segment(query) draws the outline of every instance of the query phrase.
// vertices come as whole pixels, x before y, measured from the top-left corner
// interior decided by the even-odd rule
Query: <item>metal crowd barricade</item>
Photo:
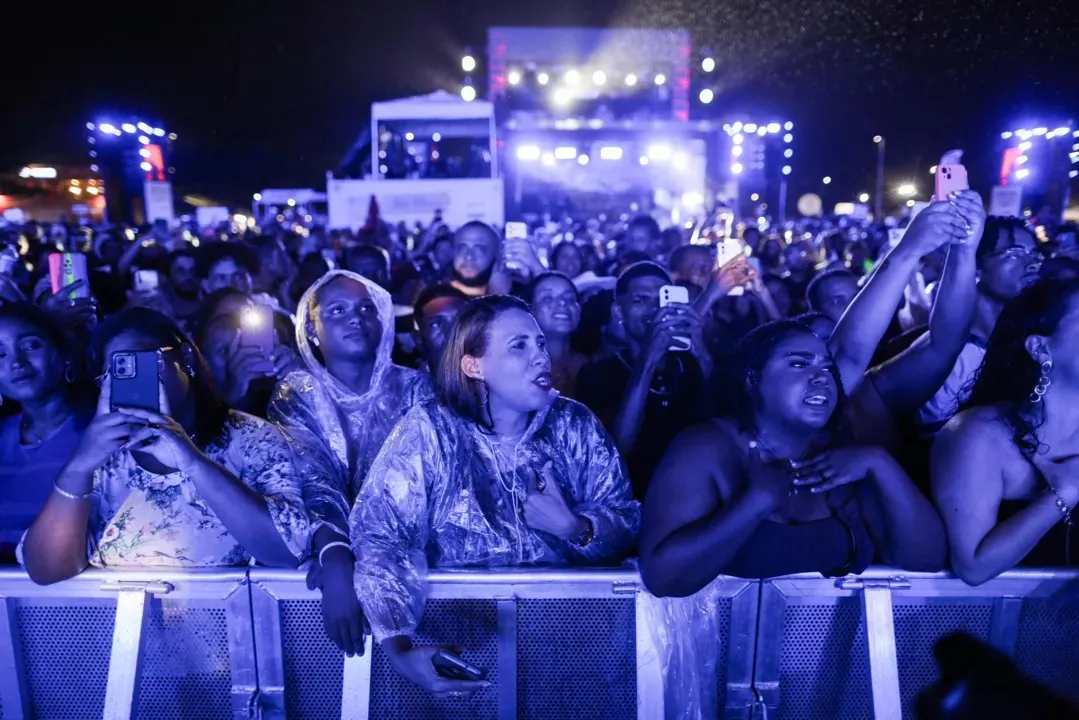
[[[237,569],[222,571],[91,571],[56,586],[38,587],[19,571],[0,571],[0,719],[78,719],[327,718],[392,720],[418,718],[664,718],[672,708],[665,706],[661,654],[650,623],[649,599],[633,570],[486,570],[432,573],[420,642],[461,644],[469,661],[488,668],[493,687],[468,701],[432,699],[400,678],[370,640],[364,657],[345,659],[324,636],[319,595],[306,589],[304,572]],[[1079,571],[1014,571],[974,589],[945,574],[914,574],[873,567],[861,576],[833,579],[807,574],[759,582],[731,579],[718,583],[716,688],[722,717],[741,720],[762,716],[760,705],[781,718],[912,718],[915,697],[938,677],[932,647],[943,635],[961,629],[1012,655],[1030,677],[1076,699],[1079,691]]]

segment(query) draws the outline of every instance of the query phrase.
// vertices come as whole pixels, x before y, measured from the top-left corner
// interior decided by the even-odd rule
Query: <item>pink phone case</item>
[[[969,189],[968,175],[965,166],[959,164],[939,165],[935,174],[936,182],[936,189],[935,196],[937,201],[944,201],[953,192]]]

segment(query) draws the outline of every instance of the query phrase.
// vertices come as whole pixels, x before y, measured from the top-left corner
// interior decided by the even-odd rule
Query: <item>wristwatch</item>
[[[583,516],[578,516],[585,522],[585,528],[579,536],[572,541],[573,544],[581,548],[588,546],[594,540],[595,531],[593,522],[589,517],[581,515]]]

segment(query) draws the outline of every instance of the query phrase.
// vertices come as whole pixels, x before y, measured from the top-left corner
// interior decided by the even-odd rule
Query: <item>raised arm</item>
[[[860,384],[876,350],[903,298],[903,291],[922,257],[946,243],[962,241],[968,237],[968,227],[955,205],[948,202],[934,202],[914,219],[900,243],[879,263],[866,283],[843,315],[829,341],[829,346],[839,367],[845,393],[852,394]]]
[[[1050,529],[1062,521],[1062,514],[1055,495],[1048,492],[1005,521],[998,523],[998,512],[1005,492],[1000,448],[1012,444],[1012,439],[997,425],[985,421],[982,416],[987,411],[974,410],[962,413],[950,421],[937,437],[931,454],[931,475],[933,499],[942,517],[947,533],[951,566],[956,575],[970,585],[979,585],[1017,566]],[[1079,484],[1066,484],[1057,488],[1070,508],[1079,504]]]
[[[946,381],[967,341],[973,320],[976,300],[976,244],[984,226],[985,213],[980,196],[970,190],[957,199],[956,203],[961,215],[971,226],[967,242],[950,244],[941,281],[935,296],[930,318],[929,332],[902,353],[871,373],[873,386],[890,410],[897,413],[913,411],[925,404]]]

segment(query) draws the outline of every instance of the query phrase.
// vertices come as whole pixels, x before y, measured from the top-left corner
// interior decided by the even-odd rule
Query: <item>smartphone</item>
[[[240,348],[256,348],[260,350],[266,359],[255,366],[257,370],[270,375],[274,372],[272,357],[275,345],[275,334],[272,308],[264,305],[255,304],[244,309],[241,314],[240,333]]]
[[[937,168],[935,176],[935,200],[940,201],[946,201],[950,193],[969,189],[969,183],[967,170],[961,163],[962,151],[954,150],[945,154]]]
[[[688,289],[684,287],[671,285],[667,285],[662,287],[660,291],[660,307],[662,308],[672,304],[679,304],[688,305],[689,301]],[[689,351],[691,348],[691,343],[688,336],[675,336],[670,351],[681,352]]]
[[[158,291],[159,287],[159,275],[157,271],[153,270],[136,270],[134,278],[134,288],[137,292],[150,293]]]
[[[87,260],[85,255],[78,253],[54,253],[49,256],[49,265],[51,289],[54,294],[59,292],[62,288],[82,279],[83,284],[69,293],[71,299],[90,297],[90,292]]]
[[[143,352],[115,352],[110,359],[111,410],[127,406],[160,413],[159,398],[159,377],[160,359],[158,351],[145,351]]]
[[[507,222],[505,229],[505,236],[507,240],[512,239],[528,239],[528,227],[526,223],[522,222]]]
[[[740,257],[744,257],[744,247],[741,241],[733,239],[723,239],[717,245],[717,262],[716,267],[721,268]],[[730,291],[729,296],[739,296],[744,294],[744,287],[739,286],[734,288]]]
[[[438,651],[432,658],[432,663],[438,675],[446,679],[455,680],[477,681],[482,680],[486,677],[486,671],[470,664],[453,654],[445,651]]]

